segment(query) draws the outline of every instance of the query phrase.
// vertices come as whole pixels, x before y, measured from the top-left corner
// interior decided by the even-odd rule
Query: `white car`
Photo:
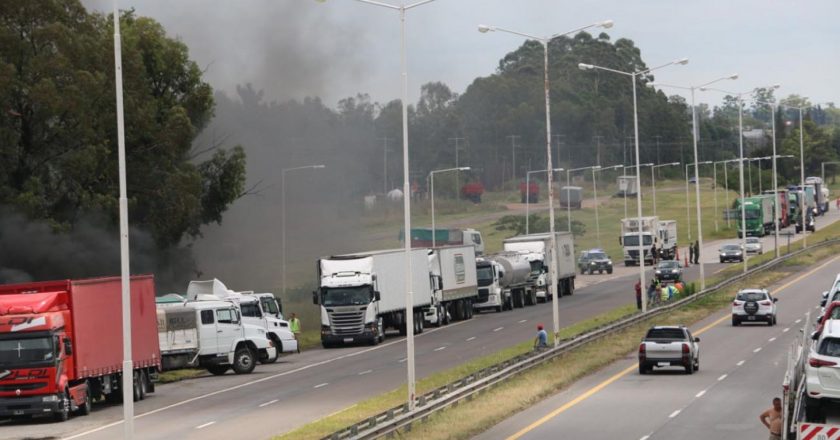
[[[822,332],[814,345],[810,349],[808,361],[805,366],[806,382],[806,413],[808,420],[823,420],[822,406],[827,400],[840,401],[840,320],[832,320],[826,322]]]
[[[744,322],[757,322],[762,321],[772,326],[776,324],[776,314],[777,310],[776,303],[778,299],[771,296],[767,289],[742,289],[737,294],[732,304],[732,325],[737,326]]]
[[[746,237],[746,244],[745,249],[747,254],[755,254],[759,255],[763,254],[763,245],[760,238],[756,237]]]

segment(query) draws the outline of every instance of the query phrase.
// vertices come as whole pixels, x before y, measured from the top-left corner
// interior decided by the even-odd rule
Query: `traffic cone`
[[[688,257],[686,253],[684,267],[686,267],[686,268],[690,266],[689,263]]]

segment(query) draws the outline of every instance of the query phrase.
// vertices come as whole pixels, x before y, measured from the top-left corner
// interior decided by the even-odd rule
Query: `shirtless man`
[[[769,440],[781,440],[782,421],[781,410],[781,399],[777,397],[772,400],[773,406],[762,413],[759,417],[760,421],[769,429]]]

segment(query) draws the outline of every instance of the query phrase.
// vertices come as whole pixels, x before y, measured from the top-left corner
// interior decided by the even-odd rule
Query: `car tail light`
[[[758,303],[761,305],[767,306],[772,305],[772,302],[770,301],[762,301]]]
[[[646,358],[646,347],[644,343],[641,343],[639,347],[639,358],[643,360]]]
[[[818,368],[826,366],[836,366],[837,364],[836,362],[824,360],[816,358],[809,358],[809,364],[811,367]]]
[[[737,300],[733,301],[733,306],[739,306],[743,304],[743,301],[742,301]]]
[[[683,343],[682,346],[682,353],[685,355],[690,353],[689,345],[685,343]]]

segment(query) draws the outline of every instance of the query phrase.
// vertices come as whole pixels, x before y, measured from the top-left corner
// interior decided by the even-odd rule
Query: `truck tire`
[[[145,399],[146,393],[148,387],[147,382],[148,378],[146,376],[143,372],[139,370],[135,370],[134,375],[133,388],[133,397],[134,401],[140,401]]]
[[[206,369],[207,369],[207,371],[214,375],[223,375],[230,369],[230,365],[209,365]]]
[[[236,374],[247,374],[252,373],[256,365],[256,359],[257,357],[253,351],[247,347],[241,347],[235,351],[232,368]]]
[[[84,394],[84,400],[83,404],[78,407],[77,415],[85,416],[89,415],[92,409],[92,399],[90,391],[89,383],[88,381],[88,386]]]
[[[272,333],[269,333],[269,338],[274,345],[276,349],[274,357],[270,357],[266,354],[265,358],[261,356],[260,361],[261,364],[271,364],[276,362],[279,358],[283,350],[283,346],[282,343],[276,335]]]
[[[60,402],[60,406],[58,411],[53,414],[54,421],[59,422],[63,422],[68,420],[70,416],[70,408],[71,406],[69,394],[69,390],[65,388],[64,392],[59,395]]]
[[[418,321],[418,334],[422,334],[424,332],[425,328],[425,323],[424,321],[422,312],[418,312],[417,317],[418,315],[417,323]]]

